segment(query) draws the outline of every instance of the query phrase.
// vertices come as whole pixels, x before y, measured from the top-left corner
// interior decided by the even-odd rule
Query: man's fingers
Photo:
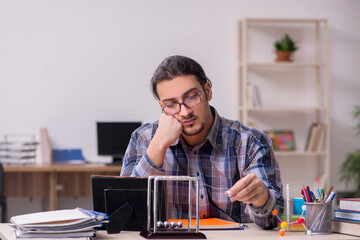
[[[256,177],[255,174],[248,174],[248,175],[242,178],[233,185],[227,192],[231,197],[238,194],[241,191],[251,184],[252,181],[257,178]]]
[[[260,192],[259,185],[258,181],[255,178],[253,181],[248,184],[245,188],[243,188],[238,192],[233,191],[233,193],[231,199],[231,200],[246,201],[247,201],[252,198]]]

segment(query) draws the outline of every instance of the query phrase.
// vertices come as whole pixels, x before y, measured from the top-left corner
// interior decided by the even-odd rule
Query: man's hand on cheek
[[[160,118],[158,128],[156,132],[157,137],[161,138],[163,143],[168,147],[178,139],[182,132],[183,128],[182,124],[174,117],[173,116],[169,116],[163,113]]]
[[[178,139],[182,131],[183,127],[181,123],[173,116],[168,116],[163,113],[160,118],[158,127],[155,134],[150,143],[147,150],[147,154],[150,160],[154,164],[159,167],[163,165],[166,150]]]

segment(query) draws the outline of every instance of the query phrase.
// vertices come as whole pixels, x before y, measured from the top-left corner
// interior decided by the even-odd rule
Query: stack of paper
[[[10,219],[10,226],[13,227],[16,239],[37,238],[78,238],[89,239],[94,236],[97,229],[103,225],[101,224],[108,222],[108,214],[77,208],[76,209],[51,211],[28,214],[15,216]]]
[[[0,142],[0,162],[4,164],[34,164],[36,160],[36,154],[37,146],[39,143],[35,141],[35,136],[31,135],[27,136],[18,135],[20,136],[5,135],[4,140]]]

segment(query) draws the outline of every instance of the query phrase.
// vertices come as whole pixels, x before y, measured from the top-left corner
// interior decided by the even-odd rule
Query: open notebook
[[[205,230],[230,229],[242,229],[242,225],[241,224],[237,222],[229,221],[217,218],[206,218],[202,219],[199,219],[199,226],[200,230]],[[180,221],[182,222],[184,227],[188,227],[188,219],[170,219],[169,222],[173,221],[177,222]],[[191,223],[191,227],[194,228],[196,227],[196,220],[192,218]]]

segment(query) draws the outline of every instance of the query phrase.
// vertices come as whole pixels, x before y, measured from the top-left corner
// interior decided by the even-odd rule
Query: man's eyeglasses
[[[201,90],[200,92],[196,94],[186,98],[180,103],[173,103],[162,107],[163,112],[167,115],[173,115],[179,113],[181,110],[181,105],[183,105],[188,108],[192,108],[200,104],[201,102]]]

